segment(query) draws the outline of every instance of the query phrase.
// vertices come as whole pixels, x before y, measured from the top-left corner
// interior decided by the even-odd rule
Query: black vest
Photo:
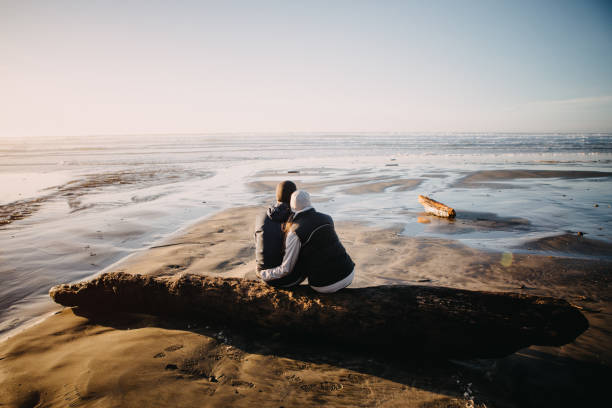
[[[266,213],[261,214],[257,217],[255,225],[256,257],[257,270],[261,270],[273,268],[279,266],[282,262],[284,254],[283,247],[284,249],[284,235],[281,229],[282,223],[286,222],[291,214],[290,208],[287,204],[281,203],[269,208]]]
[[[341,243],[335,231],[332,217],[312,209],[296,215],[293,220],[293,229],[300,240],[301,246],[297,262],[293,271],[296,275],[307,276],[310,286],[321,287],[327,286],[346,278],[354,270],[354,264]]]

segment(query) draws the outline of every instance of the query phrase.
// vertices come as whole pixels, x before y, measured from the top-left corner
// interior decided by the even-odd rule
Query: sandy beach
[[[133,314],[89,315],[76,309],[65,308],[40,323],[0,343],[0,403],[12,407],[57,406],[241,406],[288,407],[326,404],[330,406],[433,407],[495,406],[568,406],[596,400],[605,395],[604,380],[610,377],[612,360],[609,279],[610,261],[480,251],[451,240],[400,236],[400,227],[382,229],[356,222],[338,222],[338,234],[358,266],[354,286],[418,283],[478,290],[511,291],[560,297],[581,308],[592,326],[574,342],[562,347],[532,347],[501,359],[460,361],[408,360],[343,350],[335,346],[286,343],[280,333],[271,337],[255,337],[218,325]],[[254,206],[224,210],[151,248],[136,253],[113,267],[113,271],[171,277],[186,273],[254,279],[253,220],[262,207]],[[600,253],[612,249],[609,244],[593,240],[581,240],[574,236],[562,236],[527,244],[531,246],[563,247],[569,245],[577,252]]]
[[[132,150],[117,150],[110,160],[106,147],[92,155],[91,163],[52,175],[47,186],[31,196],[16,183],[14,194],[23,198],[0,205],[0,250],[2,286],[0,332],[6,339],[0,343],[0,405],[10,407],[63,406],[251,406],[274,407],[342,406],[403,407],[500,407],[583,406],[605,397],[606,381],[612,375],[610,269],[612,263],[610,174],[608,162],[540,162],[544,157],[520,156],[510,165],[493,155],[446,156],[433,165],[428,157],[394,155],[395,141],[370,158],[369,139],[338,139],[339,148],[352,141],[359,142],[361,156],[326,157],[315,162],[297,157],[280,162],[271,154],[258,162],[243,160],[252,153],[240,144],[230,145],[227,156],[217,157],[228,145],[214,149],[210,162],[195,159],[190,148],[168,159],[165,148],[175,149],[171,143],[150,147],[154,163],[134,164]],[[174,280],[188,274],[255,280],[253,227],[256,215],[270,203],[276,183],[289,178],[311,193],[315,208],[333,216],[339,236],[357,266],[353,288],[387,285],[424,285],[561,298],[580,309],[591,326],[573,342],[560,347],[531,346],[503,358],[447,361],[409,349],[396,355],[324,342],[313,344],[286,337],[282,332],[251,332],[221,323],[129,313],[94,313],[53,304],[47,293],[53,285],[92,279],[102,272],[122,272]],[[426,214],[416,198],[422,193],[456,208],[457,218],[445,219]],[[204,149],[214,142],[194,140],[194,146]],[[80,163],[61,148],[55,154]],[[47,167],[45,150],[39,160]]]
[[[612,363],[612,1],[240,1],[0,1],[0,408],[197,408],[308,408],[313,407],[432,408],[568,408],[609,406]]]

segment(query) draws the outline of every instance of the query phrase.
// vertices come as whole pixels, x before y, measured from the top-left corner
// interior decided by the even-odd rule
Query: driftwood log
[[[511,293],[496,293],[423,286],[386,286],[346,289],[334,294],[318,294],[305,285],[289,290],[276,289],[260,282],[239,279],[186,275],[175,278],[159,278],[121,273],[108,273],[88,282],[56,286],[49,291],[55,302],[65,306],[74,306],[95,312],[121,311],[194,318],[201,322],[226,324],[244,329],[251,327],[297,335],[304,339],[317,339],[364,349],[450,358],[491,357],[504,356],[530,345],[559,346],[572,341],[588,328],[588,322],[578,309],[559,299]]]
[[[449,218],[453,218],[457,215],[454,209],[423,195],[419,195],[418,200],[423,206],[426,212],[440,217]]]

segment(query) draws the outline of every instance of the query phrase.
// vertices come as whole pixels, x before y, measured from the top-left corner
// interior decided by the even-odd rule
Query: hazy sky
[[[516,1],[407,1],[184,1],[0,1],[0,136],[156,133],[326,131],[612,131],[612,1]]]

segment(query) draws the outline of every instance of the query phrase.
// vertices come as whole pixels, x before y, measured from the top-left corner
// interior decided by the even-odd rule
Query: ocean
[[[249,205],[265,206],[274,200],[274,183],[288,178],[312,194],[315,207],[341,221],[356,221],[382,227],[401,224],[403,235],[451,239],[479,249],[514,253],[528,250],[525,244],[541,238],[565,234],[577,234],[612,243],[612,177],[607,173],[612,172],[612,134],[516,134],[494,133],[407,134],[286,134],[266,135],[235,134],[203,135],[139,135],[0,139],[0,334],[9,333],[55,310],[46,292],[53,285],[77,281],[94,276],[130,254],[149,248],[183,228],[224,209]],[[425,216],[416,198],[422,193],[457,209],[457,220],[449,221]],[[612,255],[565,252],[560,248],[540,249],[535,252],[559,256],[609,259]]]

